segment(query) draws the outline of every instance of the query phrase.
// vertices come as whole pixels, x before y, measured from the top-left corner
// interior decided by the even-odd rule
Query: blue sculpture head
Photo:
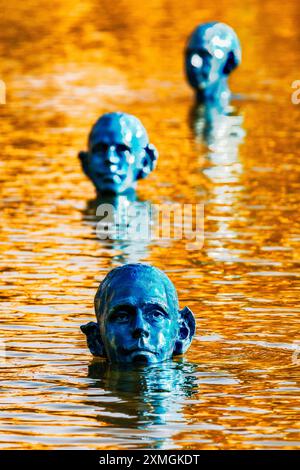
[[[91,322],[80,327],[86,335],[89,349],[94,356],[103,356],[113,363],[158,363],[169,359],[174,355],[183,354],[189,347],[195,332],[195,320],[192,311],[186,307],[179,311],[177,292],[171,281],[161,270],[149,265],[137,263],[124,265],[112,270],[101,283],[96,294],[94,303],[97,323]]]
[[[227,85],[227,79],[230,73],[238,66],[241,61],[241,50],[238,38],[234,30],[226,24],[217,22],[210,22],[198,26],[193,32],[189,39],[185,53],[185,65],[187,78],[189,83],[195,90],[197,95],[198,101],[203,102],[207,100],[212,100],[225,99],[227,93],[229,99],[230,94]]]
[[[121,194],[130,189],[135,188],[137,180],[145,177],[154,169],[158,155],[157,151],[153,145],[149,143],[147,132],[141,123],[135,116],[119,112],[105,114],[95,123],[89,135],[87,152],[79,152],[79,156],[85,174],[91,179],[95,186],[98,194]]]

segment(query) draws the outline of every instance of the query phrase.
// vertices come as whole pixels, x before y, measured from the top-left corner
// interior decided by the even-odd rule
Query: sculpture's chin
[[[100,183],[102,184],[98,184],[99,192],[104,193],[118,194],[118,193],[122,192],[122,187],[121,185],[117,185],[113,183]]]
[[[119,188],[103,186],[99,187],[98,188],[98,193],[104,196],[107,195],[118,195],[122,192],[119,189]]]

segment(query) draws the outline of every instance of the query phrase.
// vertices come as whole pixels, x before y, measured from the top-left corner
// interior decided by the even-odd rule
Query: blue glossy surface
[[[157,151],[153,145],[149,143],[149,139],[145,129],[141,123],[135,116],[119,112],[105,114],[95,123],[90,133],[88,141],[88,152],[79,152],[79,157],[82,163],[83,172],[91,179],[94,184],[98,194],[121,194],[136,187],[136,180],[144,178],[154,169],[158,155]]]
[[[105,278],[100,285],[95,297],[95,311],[98,323],[91,322],[81,327],[82,331],[86,334],[89,349],[94,356],[106,356],[111,363],[157,363],[170,359],[174,355],[182,354],[188,349],[195,332],[195,321],[193,313],[186,307],[179,311],[178,299],[176,289],[168,277],[160,270],[152,266],[136,263],[138,264],[129,264],[113,269]]]
[[[208,103],[213,104],[219,107],[225,107],[228,103],[230,99],[230,92],[227,81],[230,73],[238,66],[241,61],[241,50],[238,38],[234,30],[229,26],[223,23],[215,22],[210,22],[198,26],[193,32],[189,39],[185,53],[185,63],[186,75],[189,83],[195,90],[198,103]]]

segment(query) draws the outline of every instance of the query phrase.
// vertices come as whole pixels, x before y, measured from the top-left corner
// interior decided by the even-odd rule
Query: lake
[[[1,449],[299,449],[300,338],[299,333],[300,293],[300,163],[299,159],[300,105],[292,104],[293,82],[300,79],[299,6],[297,1],[254,0],[209,2],[168,0],[62,1],[28,0],[22,3],[1,1],[0,55],[0,79],[6,84],[6,104],[0,105],[1,135],[1,204],[0,265],[1,273],[0,358],[1,376],[0,445]],[[184,239],[134,241],[130,240],[100,240],[97,236],[93,186],[81,171],[77,153],[85,147],[90,127],[103,112],[120,110],[140,117],[160,154],[157,169],[138,185],[138,199],[149,204],[201,204],[204,208],[204,245],[188,250]],[[176,285],[181,307],[190,306],[197,318],[197,333],[188,354],[169,363],[126,370],[92,361],[79,325],[94,319],[93,300],[98,284],[112,267],[135,261],[149,262],[164,270]],[[243,48],[242,65],[230,76],[230,85],[235,95],[233,113],[208,129],[203,128],[203,118],[193,111],[193,95],[184,78],[183,52],[188,35],[197,24],[212,20],[225,21],[236,30]]]

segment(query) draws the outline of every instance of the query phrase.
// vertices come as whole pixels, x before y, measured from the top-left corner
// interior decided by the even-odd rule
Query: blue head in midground
[[[178,299],[176,289],[168,277],[162,271],[152,266],[138,263],[124,265],[112,270],[101,283],[96,294],[94,303],[97,323],[91,322],[81,327],[82,331],[86,334],[89,348],[94,356],[103,356],[113,363],[155,363],[167,360],[176,355],[184,353],[189,347],[195,332],[195,321],[193,313],[186,307],[179,311]]]
[[[130,189],[135,188],[137,180],[145,177],[154,169],[158,155],[157,151],[153,145],[149,143],[149,139],[146,131],[142,124],[135,116],[124,113],[116,112],[105,114],[95,123],[90,133],[88,141],[88,151],[78,153],[82,163],[82,167],[86,175],[91,179],[95,186],[98,194],[121,194]]]
[[[230,92],[227,83],[228,75],[241,63],[241,50],[238,38],[234,30],[226,24],[217,22],[210,22],[198,26],[193,32],[189,39],[185,53],[185,63],[187,79],[191,86],[195,89],[198,102],[217,101],[228,101],[230,97]]]

